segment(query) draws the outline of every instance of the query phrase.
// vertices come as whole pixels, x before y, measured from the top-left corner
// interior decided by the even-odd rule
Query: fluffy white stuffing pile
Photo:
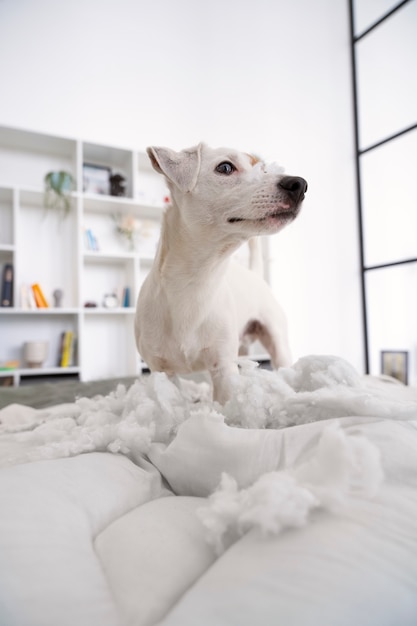
[[[344,433],[337,422],[333,422],[324,429],[319,441],[316,452],[312,458],[291,470],[276,471],[263,474],[254,484],[247,488],[239,490],[236,480],[227,474],[223,474],[219,487],[208,499],[207,505],[199,510],[199,516],[207,532],[207,538],[219,555],[240,536],[252,529],[258,529],[264,534],[277,534],[286,528],[303,526],[307,523],[310,512],[317,508],[323,508],[337,513],[346,506],[350,495],[374,496],[383,479],[378,449],[365,438],[359,435],[354,436]]]
[[[231,400],[223,407],[211,401],[208,384],[182,381],[178,387],[163,374],[157,373],[141,378],[127,390],[122,384],[111,394],[90,399],[80,398],[73,404],[62,405],[41,411],[30,409],[22,413],[21,422],[4,408],[0,416],[0,443],[7,452],[1,460],[6,464],[77,455],[85,452],[102,451],[127,455],[136,463],[141,463],[153,444],[165,444],[162,451],[170,450],[180,426],[189,419],[184,428],[202,416],[215,426],[220,420],[230,427],[246,429],[277,429],[335,418],[354,416],[408,420],[416,418],[417,403],[400,394],[392,394],[392,385],[372,384],[372,380],[358,375],[351,365],[338,357],[312,356],[301,359],[292,367],[273,372],[260,369],[250,362],[242,361],[240,374],[233,380],[234,390]],[[352,493],[374,493],[383,478],[377,448],[362,436],[347,434],[333,421],[323,428],[318,444],[301,465],[286,470],[264,473],[249,487],[239,489],[236,477],[224,474],[218,488],[209,498],[200,515],[210,540],[220,552],[247,529],[256,528],[266,533],[276,533],[289,526],[297,527],[306,523],[311,511],[319,507],[333,510],[344,505]],[[183,456],[176,460],[180,467],[188,467]],[[191,451],[185,447],[181,454],[190,455]],[[209,473],[209,469],[202,466],[199,471]]]
[[[14,440],[26,447],[23,458],[8,459],[13,462],[72,456],[85,452],[106,451],[124,454],[135,460],[147,453],[152,442],[169,444],[175,436],[179,425],[197,412],[203,409],[218,420],[220,414],[228,425],[243,428],[270,428],[274,429],[326,419],[355,415],[396,419],[412,419],[416,412],[416,402],[397,400],[380,388],[367,387],[365,378],[360,376],[349,363],[337,357],[313,356],[302,358],[292,367],[273,372],[260,369],[249,361],[242,361],[240,375],[235,377],[233,398],[223,407],[211,401],[207,384],[182,381],[180,388],[160,372],[141,378],[128,389],[121,385],[109,395],[78,399],[75,404],[63,405],[41,411],[35,411],[19,425],[14,416],[9,421],[6,414],[2,416],[0,433],[22,430],[14,433]]]
[[[2,417],[2,427],[0,432],[11,432],[22,429],[22,432],[15,432],[12,438],[24,447],[23,457],[8,459],[10,463],[73,456],[86,452],[101,451],[124,454],[136,461],[146,453],[154,440],[166,444],[174,437],[178,427],[189,415],[194,402],[192,394],[183,394],[164,374],[156,373],[137,381],[128,389],[121,384],[107,396],[97,396],[93,398],[80,398],[73,404],[65,404],[32,413],[29,420],[26,415],[21,426],[13,418]],[[190,383],[186,388],[195,391],[195,387]]]
[[[307,356],[297,361],[294,366],[281,369],[277,372],[270,372],[258,368],[250,361],[242,361],[241,374],[234,380],[234,391],[232,400],[227,403],[223,410],[226,422],[231,425],[249,428],[280,428],[327,419],[356,415],[366,417],[377,417],[395,419],[414,419],[416,411],[416,402],[400,400],[392,395],[389,383],[386,390],[382,385],[374,387],[366,377],[360,376],[350,364],[342,359],[330,356]]]

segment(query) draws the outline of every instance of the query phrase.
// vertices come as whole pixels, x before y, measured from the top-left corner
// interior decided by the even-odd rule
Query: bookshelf
[[[137,353],[133,332],[133,324],[137,294],[152,262],[167,191],[162,178],[153,171],[146,154],[138,151],[0,126],[0,278],[6,265],[12,264],[14,274],[12,307],[0,307],[0,386],[6,379],[16,385],[28,380],[75,376],[82,380],[127,376],[139,374],[144,365]],[[68,171],[76,181],[76,188],[71,194],[70,210],[66,216],[56,209],[44,207],[44,177],[49,171]],[[119,174],[125,179],[125,196],[94,192],[84,179],[84,164],[92,165],[103,171]],[[48,341],[48,357],[41,368],[27,368],[23,358],[23,346],[26,341]],[[70,330],[77,339],[73,362],[67,367],[58,366],[61,334]],[[46,308],[26,308],[21,286],[28,288],[35,283],[39,283],[50,306]],[[120,220],[133,218],[137,229],[136,248],[131,250],[128,240],[117,232],[114,216]],[[64,291],[61,308],[54,308],[53,292],[57,289]],[[86,231],[93,233],[99,249],[91,249]],[[5,363],[20,362],[15,369],[4,369]],[[129,294],[129,303],[122,298],[127,287]]]

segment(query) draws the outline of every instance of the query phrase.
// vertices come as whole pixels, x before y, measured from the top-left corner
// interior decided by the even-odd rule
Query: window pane
[[[362,201],[364,232],[365,266],[375,265],[417,257],[417,203],[415,187],[417,156],[417,129],[360,156],[361,167]]]
[[[417,122],[417,73],[416,69],[417,53],[417,0],[406,5],[356,44],[357,56],[358,98],[360,134],[360,145],[363,149]]]
[[[355,34],[359,35],[363,32],[370,26],[387,13],[396,5],[397,5],[399,0],[355,0],[354,5],[355,29]]]
[[[404,265],[367,272],[366,277],[366,282],[368,301],[368,322],[370,357],[370,370],[373,375],[380,375],[380,352],[384,350],[405,351],[409,352],[409,384],[417,385],[417,263]]]

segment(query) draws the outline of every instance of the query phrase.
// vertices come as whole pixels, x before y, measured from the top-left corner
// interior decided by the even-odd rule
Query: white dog
[[[246,345],[257,338],[268,351],[274,368],[291,364],[285,317],[266,282],[258,275],[230,258],[233,252],[244,242],[256,235],[274,234],[294,220],[300,209],[308,185],[303,178],[283,175],[283,170],[274,164],[267,166],[253,156],[228,149],[213,149],[202,144],[179,152],[165,148],[151,147],[147,151],[155,170],[165,176],[171,193],[171,203],[163,217],[161,236],[155,260],[139,294],[135,322],[135,336],[139,352],[152,371],[162,371],[171,376],[208,369],[212,378],[214,399],[223,404],[230,396],[230,377],[238,372],[237,359],[240,345]]]

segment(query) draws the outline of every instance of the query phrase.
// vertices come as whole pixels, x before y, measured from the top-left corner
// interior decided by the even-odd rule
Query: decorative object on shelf
[[[58,288],[53,291],[54,305],[55,308],[62,308],[62,304],[63,298],[64,293],[62,289]]]
[[[39,284],[35,283],[36,284],[32,284],[32,290],[37,308],[46,308],[50,307]]]
[[[127,308],[130,307],[130,288],[128,287],[124,287],[122,295],[122,306],[123,308]]]
[[[96,237],[93,233],[91,229],[85,229],[84,233],[84,237],[85,249],[91,251],[99,251],[99,246],[98,241]]]
[[[109,167],[87,163],[83,163],[83,192],[102,195],[109,195],[110,191],[110,182],[111,170]]]
[[[44,203],[45,207],[48,208],[57,209],[63,212],[64,217],[69,213],[71,206],[71,193],[75,188],[75,182],[71,174],[65,171],[51,171],[45,175],[44,182],[45,186]]]
[[[4,266],[3,270],[2,285],[1,294],[1,298],[0,307],[13,307],[13,265],[8,263]]]
[[[129,246],[129,250],[133,252],[136,248],[137,225],[135,220],[133,216],[129,215],[124,215],[120,214],[113,214],[112,217],[115,222],[116,226],[116,232],[120,235],[125,238]]]
[[[117,308],[119,304],[117,296],[114,292],[109,294],[105,294],[103,300],[103,307],[113,309],[113,308]]]
[[[121,175],[117,173],[110,176],[110,193],[112,196],[123,197],[126,195],[126,178]]]
[[[23,353],[24,359],[27,364],[29,368],[41,368],[48,355],[49,342],[45,341],[28,341],[24,343],[23,349]]]
[[[84,303],[84,308],[97,308],[97,303],[92,301],[88,301]]]
[[[381,374],[389,376],[394,378],[406,385],[408,384],[408,351],[393,351],[389,350],[387,351],[381,351]]]

